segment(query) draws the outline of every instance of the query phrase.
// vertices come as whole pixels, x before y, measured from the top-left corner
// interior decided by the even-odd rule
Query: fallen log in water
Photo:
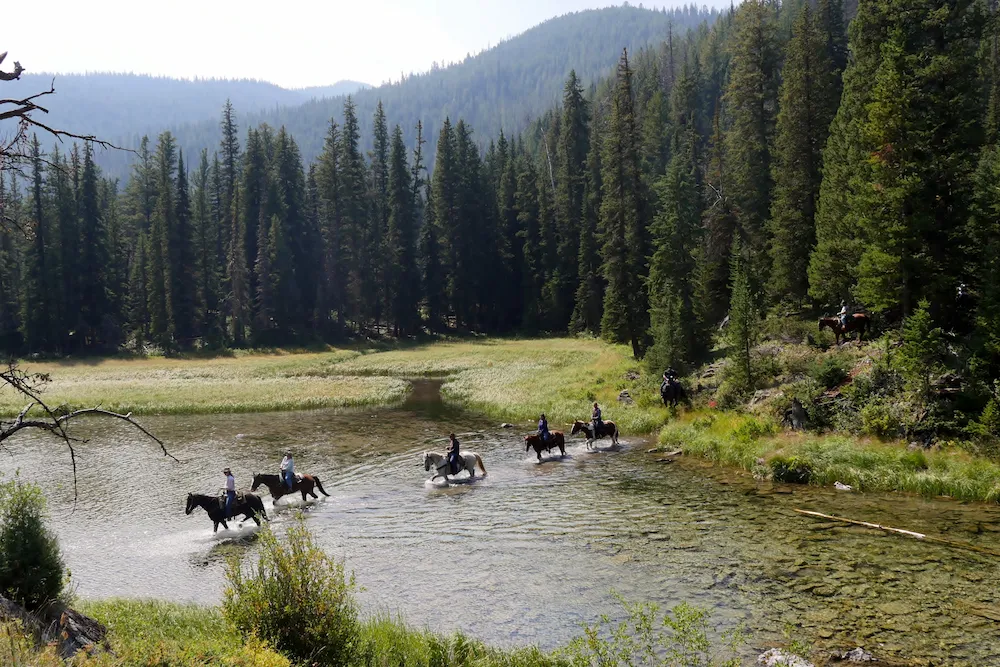
[[[989,555],[1000,557],[1000,552],[980,547],[967,543],[936,537],[913,531],[886,526],[878,524],[829,515],[818,512],[799,509],[793,509],[797,513],[840,522],[846,523],[903,535],[914,538],[947,545]]]

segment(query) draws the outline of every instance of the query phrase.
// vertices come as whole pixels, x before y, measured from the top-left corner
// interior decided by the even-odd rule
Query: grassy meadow
[[[327,352],[291,353],[249,353],[209,358],[165,358],[161,357],[88,359],[50,362],[25,362],[22,367],[29,372],[47,374],[52,378],[41,396],[52,407],[63,404],[71,407],[101,406],[108,409],[140,415],[256,412],[381,404],[389,404],[403,399],[408,387],[404,381],[391,378],[345,376],[331,369],[339,362],[358,355],[355,351],[333,349]],[[6,387],[0,391],[0,415],[16,415],[27,404],[23,397]]]

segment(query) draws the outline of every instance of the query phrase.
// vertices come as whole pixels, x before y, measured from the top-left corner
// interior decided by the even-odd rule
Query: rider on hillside
[[[232,506],[235,500],[236,494],[235,480],[229,467],[225,467],[222,473],[226,476],[225,491],[225,498],[224,517],[229,518],[232,516],[231,511]]]
[[[538,422],[538,434],[542,441],[545,442],[550,438],[550,434],[548,426],[546,417],[544,413],[542,413]]]
[[[460,444],[454,433],[449,434],[450,441],[450,445],[447,451],[447,461],[451,474],[456,474],[459,467],[458,462],[459,460]]]
[[[592,423],[594,430],[594,437],[600,437],[601,433],[601,427],[603,423],[601,410],[597,402],[594,402],[592,414]]]
[[[848,321],[850,314],[850,310],[847,304],[842,302],[842,306],[838,314],[842,329],[846,329]]]
[[[662,380],[662,384],[672,384],[677,381],[677,373],[673,367],[668,367],[663,373]]]
[[[286,450],[280,466],[281,476],[282,481],[285,483],[289,490],[293,490],[295,477],[294,468],[294,463],[291,450]]]

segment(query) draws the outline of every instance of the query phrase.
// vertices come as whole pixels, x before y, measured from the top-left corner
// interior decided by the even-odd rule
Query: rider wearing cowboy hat
[[[284,457],[280,465],[281,477],[289,490],[293,490],[295,478],[294,467],[294,463],[291,450],[286,450],[284,453]]]
[[[231,517],[231,508],[235,500],[236,495],[235,480],[233,475],[229,467],[225,467],[222,473],[226,476],[225,495],[225,505],[224,509],[226,518]]]

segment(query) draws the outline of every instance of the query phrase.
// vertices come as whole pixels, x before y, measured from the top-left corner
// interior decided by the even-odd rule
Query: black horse
[[[559,431],[551,431],[550,437],[547,441],[543,441],[537,433],[524,436],[524,440],[526,445],[526,452],[534,447],[539,462],[543,461],[541,453],[543,449],[548,453],[554,448],[559,448],[561,458],[566,456],[565,447],[565,438],[563,432]]]
[[[253,519],[258,526],[262,525],[258,516],[262,516],[265,520],[269,520],[260,497],[250,493],[245,493],[236,497],[231,506],[231,516],[226,517],[224,503],[220,503],[220,498],[216,496],[189,493],[187,497],[186,514],[190,515],[197,506],[205,510],[214,523],[213,532],[217,532],[220,522],[225,530],[229,530],[226,520],[243,513],[245,519]]]
[[[661,384],[660,391],[661,398],[666,407],[676,407],[679,402],[688,402],[688,398],[682,385],[675,380],[671,381],[665,381]]]

